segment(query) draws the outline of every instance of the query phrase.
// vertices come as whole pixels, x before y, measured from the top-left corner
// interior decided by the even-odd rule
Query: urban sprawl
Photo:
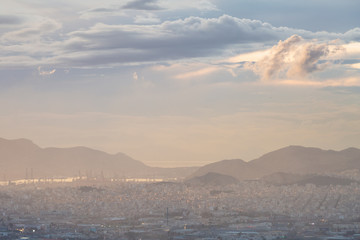
[[[189,185],[180,181],[144,182],[113,180],[82,180],[70,182],[31,182],[20,184],[8,184],[0,187],[0,239],[153,239],[251,239],[255,240],[286,239],[360,239],[360,184],[356,182],[345,186],[337,185],[318,186],[311,184],[278,186],[259,181],[245,181],[227,186]]]

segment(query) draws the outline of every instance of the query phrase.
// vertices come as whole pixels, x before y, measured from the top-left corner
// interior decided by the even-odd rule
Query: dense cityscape
[[[0,239],[147,239],[277,239],[360,239],[360,184],[356,182],[346,185],[329,185],[317,186],[313,184],[299,185],[273,185],[259,181],[245,181],[229,185],[193,185],[180,181],[145,182],[114,180],[83,180],[64,183],[46,182],[30,182],[22,184],[8,184],[0,187]]]

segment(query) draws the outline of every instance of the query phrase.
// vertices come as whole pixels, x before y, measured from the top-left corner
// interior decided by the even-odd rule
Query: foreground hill
[[[200,168],[192,175],[189,178],[200,176],[204,175],[210,172],[217,173],[234,177],[240,180],[257,178],[259,175],[259,169],[255,167],[240,159],[235,159],[231,160],[225,160],[209,164],[204,166]]]
[[[230,175],[240,180],[253,179],[258,179],[264,176],[280,172],[284,173],[303,174],[319,174],[331,172],[338,172],[353,169],[360,169],[360,149],[350,148],[341,151],[325,150],[317,148],[313,148],[298,146],[290,146],[266,154],[259,158],[249,162],[247,162],[240,160],[226,160],[206,165],[197,170],[192,176],[200,176],[209,172],[213,172]]]
[[[222,174],[210,172],[202,176],[197,176],[189,179],[185,181],[186,184],[204,186],[208,186],[206,185],[213,186],[224,186],[238,183],[238,180],[235,178],[234,177]]]
[[[84,147],[62,148],[41,148],[29,140],[25,139],[9,140],[0,138],[0,173],[4,180],[31,178],[58,177],[73,177],[78,175],[93,177],[173,177],[180,177],[189,174],[197,168],[174,168],[170,169],[164,168],[156,168],[150,167],[122,153],[110,154],[100,151]]]

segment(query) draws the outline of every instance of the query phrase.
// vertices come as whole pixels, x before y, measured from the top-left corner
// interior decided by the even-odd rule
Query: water
[[[84,177],[69,177],[67,178],[61,178],[41,179],[22,179],[7,181],[0,181],[0,186],[15,185],[25,184],[44,183],[67,183],[85,180],[88,178]],[[170,179],[154,178],[124,178],[122,179],[106,179],[106,181],[116,182],[114,181],[123,182],[162,182],[166,180],[167,181],[172,180],[170,181],[175,181],[178,179],[174,178]],[[96,180],[100,181],[102,180],[96,179],[90,179],[92,180]]]

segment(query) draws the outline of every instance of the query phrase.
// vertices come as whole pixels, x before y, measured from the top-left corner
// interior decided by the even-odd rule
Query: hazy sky
[[[0,21],[0,138],[29,138],[42,147],[54,146],[63,147],[83,145],[111,153],[122,152],[151,166],[181,166],[200,165],[224,159],[240,158],[249,161],[271,150],[291,145],[303,145],[338,150],[349,147],[360,147],[360,25],[360,1],[348,0],[220,0],[122,0],[118,1],[30,0],[1,0]]]

